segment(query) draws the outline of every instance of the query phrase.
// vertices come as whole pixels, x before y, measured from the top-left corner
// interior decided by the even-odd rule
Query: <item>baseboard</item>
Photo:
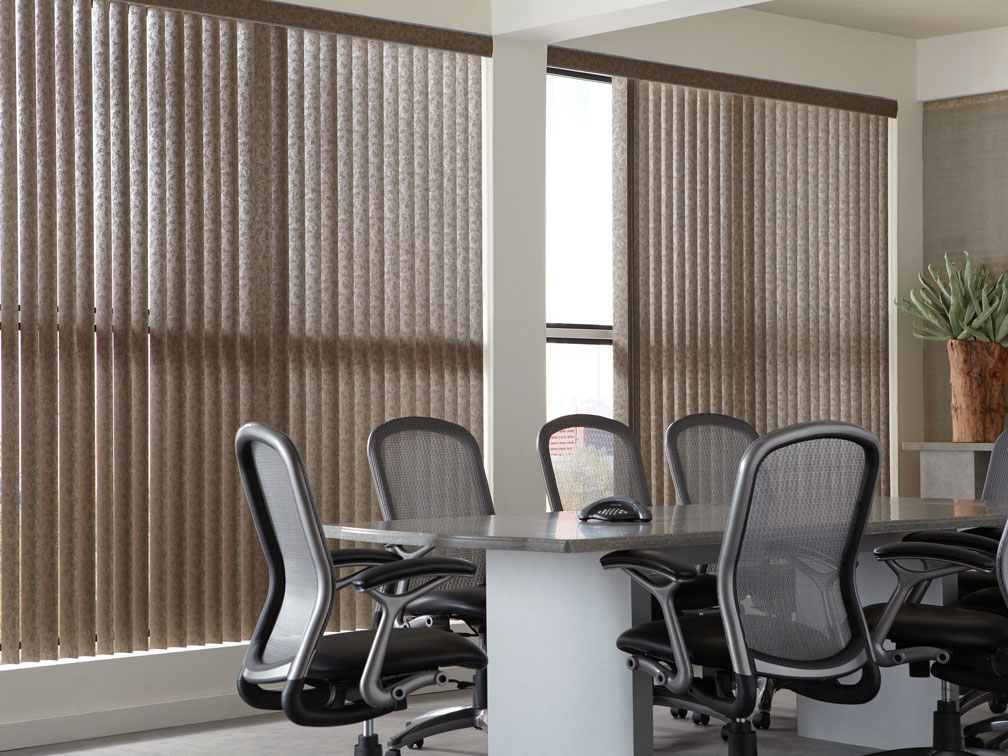
[[[0,724],[0,742],[3,751],[158,729],[274,713],[253,709],[244,703],[236,693],[199,698],[155,703],[130,707],[87,712]]]

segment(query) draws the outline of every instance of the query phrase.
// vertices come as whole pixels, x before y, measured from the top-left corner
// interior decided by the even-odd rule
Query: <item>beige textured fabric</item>
[[[0,661],[6,663],[249,638],[262,606],[268,574],[234,467],[233,436],[242,422],[264,420],[288,430],[304,454],[324,521],[380,519],[364,451],[369,430],[389,418],[413,413],[443,416],[482,435],[481,58],[472,55],[198,16],[105,0],[3,0],[0,11],[0,65],[0,441],[2,445],[0,536]],[[347,592],[334,615],[334,628],[369,625],[370,605]]]
[[[848,111],[622,79],[614,79],[615,289],[617,300],[614,345],[617,417],[638,430],[655,502],[673,503],[674,493],[662,453],[664,427],[682,415],[708,411],[741,417],[763,432],[800,421],[828,418],[850,421],[873,430],[888,449],[888,385],[887,118]],[[883,465],[882,491],[887,489],[888,465]]]

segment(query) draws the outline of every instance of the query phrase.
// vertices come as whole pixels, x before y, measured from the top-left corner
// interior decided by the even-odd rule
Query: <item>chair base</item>
[[[488,731],[487,709],[468,706],[445,708],[429,712],[407,722],[406,729],[389,739],[386,756],[396,756],[401,749],[406,748],[430,736],[452,731],[471,728]]]
[[[756,735],[751,724],[748,720],[732,720],[726,724],[728,748],[728,756],[758,756]]]
[[[381,746],[376,734],[362,735],[358,736],[358,740],[355,746],[353,756],[382,756]]]
[[[968,738],[990,733],[996,733],[998,739],[1008,735],[1008,718],[1004,714],[1000,714],[966,726],[963,730],[963,734]]]

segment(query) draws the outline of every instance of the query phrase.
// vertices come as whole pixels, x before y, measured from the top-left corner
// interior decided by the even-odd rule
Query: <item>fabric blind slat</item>
[[[21,425],[21,459],[25,460],[20,482],[15,482],[23,499],[33,502],[38,501],[38,370],[39,366],[38,259],[38,223],[41,207],[38,186],[36,65],[34,39],[36,24],[34,2],[23,0],[18,3],[19,19],[17,52],[18,80],[18,157],[19,241],[21,309],[21,339],[20,404],[23,421]],[[21,588],[31,594],[39,591],[39,506],[21,507]],[[37,605],[26,601],[21,607],[21,652],[29,658],[39,658],[40,646]]]
[[[150,641],[152,647],[158,648],[167,645],[168,574],[170,567],[168,537],[170,530],[168,507],[168,490],[171,485],[167,448],[168,429],[166,412],[167,374],[166,266],[168,245],[167,208],[164,200],[167,178],[167,153],[163,130],[166,119],[167,95],[165,69],[166,41],[165,18],[160,14],[148,14],[147,66],[148,158],[148,253],[150,328],[149,420],[150,436],[150,502],[161,502],[163,506],[152,506],[150,512],[150,527],[160,535],[150,539],[150,578],[149,601]]]
[[[19,212],[17,115],[18,111],[17,58],[8,54],[0,57],[0,405],[1,420],[0,442],[8,460],[20,457],[19,405],[18,390],[19,351],[18,310],[9,304],[18,300]],[[0,474],[0,596],[20,595],[20,541],[19,466],[7,463]],[[20,642],[20,601],[4,603],[0,620],[0,649],[16,648]],[[16,50],[18,16],[13,2],[0,3],[0,49]],[[5,651],[0,659],[7,663],[14,654]]]
[[[846,420],[872,429],[888,447],[887,298],[887,122],[880,116],[648,82],[614,80],[614,180],[615,290],[630,292],[636,276],[637,303],[625,302],[629,317],[616,314],[614,345],[617,416],[637,426],[656,501],[673,501],[660,445],[652,442],[674,418],[697,412],[724,412],[752,422],[760,432],[805,420],[827,418]],[[888,488],[888,466],[883,464],[882,490]],[[643,347],[634,354],[635,329]]]
[[[236,466],[225,462],[233,454],[230,429],[241,425],[240,377],[240,318],[238,302],[239,280],[239,205],[236,191],[222,191],[220,195],[221,211],[221,339],[218,368],[221,378],[221,444],[223,457],[217,466],[220,479],[219,497],[221,514],[220,558],[222,603],[220,607],[223,638],[242,637],[244,567],[240,554],[246,526]],[[220,24],[220,174],[221,188],[238,186],[239,174],[237,126],[238,120],[238,36],[235,24]]]
[[[75,550],[66,562],[61,559],[60,574],[72,573],[77,586],[76,618],[77,644],[68,643],[66,655],[92,655],[96,647],[96,563],[95,530],[96,514],[95,491],[96,470],[95,459],[95,313],[93,164],[95,148],[92,129],[92,27],[91,22],[92,4],[90,0],[74,0],[74,43],[75,225],[75,270],[76,274],[75,353],[72,357],[76,374],[76,389],[72,411],[76,416],[74,435],[66,445],[76,471],[76,521],[64,527],[61,512],[61,532],[72,529]],[[73,626],[61,623],[61,643],[73,633]]]
[[[55,45],[56,183],[56,238],[58,362],[64,369],[60,370],[53,364],[53,378],[58,381],[58,409],[59,427],[52,440],[59,446],[56,454],[59,512],[59,517],[76,523],[77,491],[76,457],[73,446],[77,438],[76,396],[79,367],[76,362],[78,338],[85,338],[87,334],[77,334],[76,230],[76,185],[74,171],[76,148],[74,133],[75,91],[74,62],[74,26],[76,15],[72,0],[59,0],[55,7],[56,38]],[[60,568],[56,592],[59,608],[60,645],[69,655],[78,656],[79,638],[76,629],[80,622],[76,570]],[[65,567],[78,564],[76,531],[70,528],[58,529],[58,566]]]
[[[185,117],[182,149],[186,167],[184,224],[185,236],[184,286],[181,293],[184,303],[183,351],[185,408],[184,447],[181,452],[185,501],[185,586],[206,585],[205,554],[203,542],[204,518],[207,503],[203,498],[204,462],[206,458],[202,428],[204,419],[203,371],[205,362],[204,345],[211,335],[204,327],[204,232],[203,176],[191,167],[203,166],[203,105],[202,24],[198,18],[187,14],[183,21],[184,78],[183,91]],[[202,642],[204,635],[204,596],[199,592],[187,589],[185,607],[185,644]]]
[[[113,608],[114,604],[112,508],[108,503],[113,501],[112,354],[111,290],[112,286],[111,252],[112,222],[110,207],[111,203],[110,72],[110,3],[106,0],[99,0],[93,4],[94,59],[93,72],[94,116],[93,120],[94,148],[94,272],[96,377],[95,381],[96,549],[96,593],[97,650],[100,655],[114,653]]]
[[[114,2],[110,9],[110,145],[111,207],[110,288],[108,304],[111,312],[112,406],[112,548],[110,552],[113,564],[112,599],[114,646],[116,653],[132,650],[132,627],[131,490],[126,476],[118,474],[131,468],[130,379],[130,288],[131,278],[130,229],[130,166],[129,7]]]
[[[38,354],[37,391],[38,413],[36,418],[38,454],[34,462],[37,491],[37,541],[24,543],[35,549],[38,569],[36,600],[30,603],[37,612],[38,654],[45,657],[55,657],[58,640],[58,538],[50,535],[56,533],[58,477],[52,473],[58,470],[58,392],[57,287],[50,284],[56,280],[58,199],[57,179],[55,61],[56,33],[53,3],[45,2],[36,6],[36,33],[41,44],[36,56],[36,95],[39,101],[48,105],[36,109],[36,128],[38,168],[38,277],[35,283],[37,294],[37,333],[28,333],[30,338],[37,341]]]
[[[148,305],[148,254],[135,254],[135,250],[147,250],[148,195],[146,61],[147,11],[132,5],[129,10],[129,241],[128,252],[129,258],[128,323],[120,334],[125,334],[129,356],[128,385],[115,390],[128,390],[129,466],[115,470],[118,485],[128,492],[129,526],[131,613],[131,650],[148,648],[149,629],[149,496],[147,476],[135,472],[148,466],[148,336],[149,328]]]

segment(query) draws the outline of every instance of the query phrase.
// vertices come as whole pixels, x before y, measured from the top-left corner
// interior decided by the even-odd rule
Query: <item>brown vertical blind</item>
[[[633,80],[614,79],[614,227],[616,314],[614,345],[617,416],[637,426],[656,502],[672,503],[674,494],[667,474],[661,441],[665,427],[677,417],[698,412],[718,412],[746,419],[761,433],[800,421],[829,418],[849,421],[873,430],[888,451],[888,120],[884,117],[824,107]],[[888,488],[888,464],[883,465],[882,491]]]
[[[234,468],[233,435],[242,422],[263,419],[289,431],[304,454],[323,520],[343,521],[379,518],[364,452],[369,429],[389,418],[414,412],[446,417],[482,435],[481,59],[473,55],[175,12],[104,0],[23,0],[0,3],[0,76],[0,659],[3,663],[247,639],[265,598],[266,569]],[[348,594],[334,613],[336,628],[367,626],[371,610]]]

